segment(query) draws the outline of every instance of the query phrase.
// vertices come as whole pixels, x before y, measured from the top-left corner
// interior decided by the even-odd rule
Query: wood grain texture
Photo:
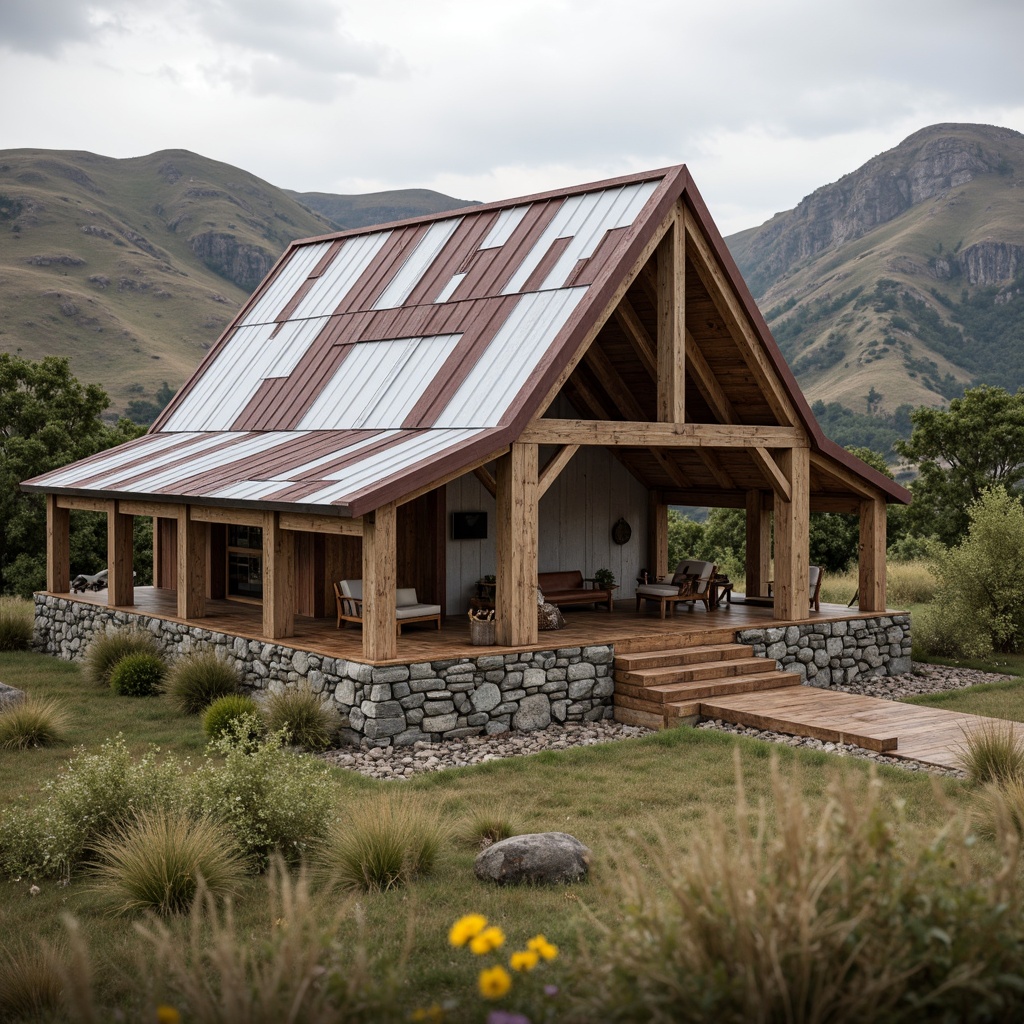
[[[283,530],[342,535],[361,537],[363,533],[363,524],[362,519],[356,519],[304,513],[282,513],[280,515],[280,526]]]
[[[295,574],[294,533],[280,529],[278,512],[265,512],[263,516],[263,591],[262,614],[264,635],[274,639],[285,638],[293,635],[295,630]]]
[[[681,206],[677,204],[672,224],[657,248],[657,384],[658,388],[657,413],[659,422],[682,423],[686,421],[685,408],[686,334],[685,329],[685,227]]]
[[[176,522],[177,561],[176,582],[178,616],[189,619],[202,617],[205,613],[208,534],[209,524],[191,519],[189,506],[179,506]]]
[[[48,591],[67,592],[70,588],[70,514],[68,509],[59,505],[57,497],[49,493],[46,497],[47,520],[46,531],[46,563],[47,567],[46,584]]]
[[[858,605],[861,611],[877,611],[885,608],[886,596],[886,544],[887,512],[885,499],[878,497],[860,502],[859,565],[859,592]]]
[[[520,438],[523,443],[580,444],[632,447],[683,447],[692,446],[749,448],[758,447],[783,449],[806,444],[806,437],[800,428],[733,424],[675,423],[628,421],[609,421],[542,418],[533,421],[524,431]]]
[[[374,513],[364,518],[364,530],[362,547],[363,615],[362,652],[368,661],[395,658],[397,648],[397,635],[396,614],[397,600],[396,589],[397,507],[393,502],[377,508]]]
[[[497,461],[496,532],[496,551],[497,557],[495,602],[497,643],[504,646],[534,643],[537,637],[538,507],[538,449],[536,445],[515,443],[508,454]]]
[[[776,493],[774,511],[775,557],[774,564],[774,609],[777,616],[793,620],[809,618],[809,453],[807,447],[782,450],[778,456],[778,466],[787,479],[791,490],[791,500],[786,500]]]
[[[133,590],[134,586],[133,563],[134,548],[133,541],[133,532],[134,520],[132,516],[121,514],[118,501],[109,501],[107,505],[108,521],[108,603],[112,606],[131,606],[134,602]]]
[[[771,514],[765,509],[761,491],[751,490],[746,493],[746,592],[755,596],[767,596],[767,583],[771,578]]]

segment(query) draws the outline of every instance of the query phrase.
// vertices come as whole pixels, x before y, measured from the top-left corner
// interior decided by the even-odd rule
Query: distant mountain
[[[357,228],[415,217],[445,212],[480,203],[472,201],[456,199],[434,191],[425,189],[404,189],[360,195],[337,195],[328,193],[284,191],[298,202],[329,220],[342,230]]]
[[[171,392],[180,386],[291,240],[326,233],[344,227],[464,206],[464,202],[420,189],[351,197],[318,196],[334,216],[315,213],[309,194],[297,198],[242,170],[180,149],[122,161],[85,152],[8,149],[0,154],[0,350],[35,359],[51,354],[69,357],[75,373],[86,382],[102,384],[111,396],[116,413],[129,409],[144,422]]]
[[[906,405],[940,405],[974,382],[996,383],[1013,390],[1024,384],[1024,135],[1008,129],[982,125],[941,124],[925,128],[838,181],[816,190],[793,209],[726,240],[808,398],[841,406],[906,430]]]

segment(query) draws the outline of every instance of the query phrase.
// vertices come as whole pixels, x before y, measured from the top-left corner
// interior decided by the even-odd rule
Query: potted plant
[[[597,588],[605,590],[610,590],[616,588],[618,584],[615,575],[610,569],[604,568],[599,568],[594,573],[592,577]]]

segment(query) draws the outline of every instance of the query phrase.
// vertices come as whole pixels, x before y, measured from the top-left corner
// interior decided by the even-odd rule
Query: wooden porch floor
[[[580,608],[563,609],[567,628],[554,632],[541,632],[535,645],[515,647],[483,647],[470,644],[468,619],[463,615],[445,618],[441,631],[428,624],[407,625],[398,639],[397,658],[384,661],[367,661],[362,654],[362,636],[360,628],[336,629],[334,616],[326,620],[297,615],[294,636],[272,641],[262,635],[261,606],[225,600],[208,600],[206,616],[191,623],[210,630],[278,644],[323,655],[379,665],[397,664],[614,643],[617,653],[699,644],[732,642],[738,629],[792,625],[791,621],[777,620],[771,608],[733,604],[709,612],[699,605],[679,610],[674,617],[659,619],[656,608],[637,614],[634,601],[619,602],[614,612]],[[135,587],[135,604],[118,609],[183,623],[176,615],[176,591],[159,588]],[[812,612],[807,621],[835,621],[863,617],[856,609],[823,604],[820,612]],[[107,591],[52,595],[84,603],[107,606]]]

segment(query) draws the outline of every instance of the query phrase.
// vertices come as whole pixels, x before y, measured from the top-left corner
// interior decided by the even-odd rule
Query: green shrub
[[[250,738],[258,737],[263,731],[260,705],[250,697],[240,694],[229,694],[213,701],[206,710],[203,717],[203,729],[209,739],[218,740],[230,727],[232,723],[245,717],[249,721],[248,734]]]
[[[88,679],[96,685],[105,688],[109,686],[111,674],[116,665],[127,655],[141,653],[149,654],[162,659],[162,650],[157,640],[151,633],[138,629],[124,629],[110,630],[97,634],[90,643],[85,653],[85,673]]]
[[[110,685],[113,692],[118,695],[139,697],[155,695],[159,691],[166,673],[166,664],[162,658],[148,653],[127,654],[114,667],[110,675]]]
[[[326,842],[317,850],[316,861],[329,886],[336,888],[385,891],[402,886],[432,870],[438,852],[447,834],[433,811],[410,794],[394,790],[385,790],[351,808],[343,820],[332,824]]]
[[[53,698],[39,698],[28,696],[22,700],[0,709],[0,749],[19,749],[46,746],[62,742],[68,723],[68,716],[61,702]]]
[[[336,736],[339,725],[338,717],[309,686],[305,684],[270,693],[264,703],[264,719],[270,732],[276,732],[283,729],[287,731],[292,742],[313,751],[325,750]]]
[[[459,841],[467,845],[479,848],[526,832],[526,826],[522,816],[513,804],[498,800],[485,807],[476,809],[456,827],[456,836]]]
[[[213,652],[200,652],[187,655],[176,662],[170,670],[166,690],[173,704],[185,714],[198,714],[214,701],[221,697],[236,693],[239,688],[239,677],[236,670]]]
[[[231,834],[238,849],[259,869],[266,866],[272,853],[278,852],[290,863],[299,860],[309,846],[324,837],[335,796],[335,790],[329,771],[321,761],[308,755],[293,753],[282,746],[287,737],[284,733],[276,733],[259,740],[251,738],[253,719],[248,715],[228,723],[224,734],[210,743],[210,755],[224,758],[220,765],[210,758],[194,775],[195,801],[199,811],[223,823]]]
[[[975,728],[964,732],[964,740],[957,753],[958,766],[965,771],[970,781],[977,785],[993,782],[1001,784],[1016,780],[1024,779],[1024,741],[1013,723],[1008,721],[984,720]]]
[[[735,821],[717,813],[683,851],[667,840],[626,848],[603,882],[602,904],[614,908],[596,943],[574,967],[576,984],[568,986],[571,1019],[632,1021],[810,1021],[853,1022],[983,1021],[1020,1019],[1024,1006],[1020,969],[1024,935],[1019,867],[1020,844],[1009,834],[999,838],[1003,857],[979,857],[967,823],[953,814],[942,830],[914,830],[902,817],[899,805],[884,802],[877,779],[865,786],[851,778],[832,786],[824,803],[805,801],[799,779],[782,779],[774,757],[771,768],[773,800],[755,811],[746,805],[740,779]]]
[[[140,813],[136,819],[119,827],[94,844],[100,861],[93,867],[93,890],[117,912],[151,910],[164,915],[188,911],[201,885],[214,898],[238,894],[244,875],[244,865],[224,827],[206,818],[194,818],[182,811],[157,810]]]
[[[30,807],[18,805],[0,815],[0,871],[10,877],[69,876],[96,843],[144,810],[185,806],[187,794],[183,764],[173,759],[158,761],[155,749],[134,760],[121,736],[104,743],[98,753],[79,752],[55,777],[44,784],[42,799]]]
[[[37,942],[29,945],[23,941],[18,947],[0,946],[0,1020],[9,1021],[20,1019],[37,1019],[61,1007],[63,984],[57,958],[53,951]]]
[[[33,637],[34,619],[34,607],[31,602],[19,599],[1,598],[0,603],[0,652],[29,650]]]

